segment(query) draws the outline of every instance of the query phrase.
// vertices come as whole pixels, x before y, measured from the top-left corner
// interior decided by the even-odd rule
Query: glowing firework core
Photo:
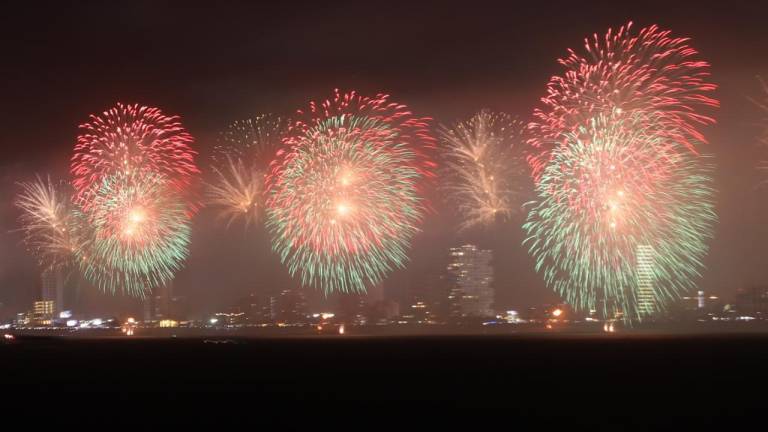
[[[269,180],[269,194],[267,202],[267,226],[273,236],[273,246],[292,274],[299,273],[304,284],[319,286],[327,293],[333,291],[364,291],[367,285],[376,284],[393,268],[402,266],[407,259],[406,250],[424,212],[416,185],[430,174],[423,168],[431,165],[422,152],[432,144],[420,121],[409,118],[401,105],[386,104],[384,99],[369,99],[337,94],[336,105],[328,101],[321,112],[312,106],[314,118],[295,122],[285,142],[289,149],[275,165]],[[330,115],[339,110],[351,110],[350,104],[360,113]]]

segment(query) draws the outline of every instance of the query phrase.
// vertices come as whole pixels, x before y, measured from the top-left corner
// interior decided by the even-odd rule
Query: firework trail
[[[353,93],[341,95],[337,92],[334,101],[310,105],[310,119],[301,118],[292,124],[284,141],[285,146],[268,177],[267,226],[273,238],[273,247],[292,275],[299,274],[303,284],[319,287],[326,292],[363,292],[366,287],[379,282],[395,268],[404,266],[411,240],[424,214],[424,204],[419,192],[419,184],[433,173],[427,170],[435,165],[426,157],[434,146],[434,139],[427,135],[426,119],[413,119],[404,106],[387,102],[385,95],[372,99],[359,97]]]
[[[53,183],[49,177],[45,179],[38,177],[35,181],[18,183],[21,189],[14,202],[15,206],[21,210],[21,215],[19,219],[24,235],[24,242],[36,257],[44,268],[58,267],[71,265],[76,252],[81,249],[85,240],[82,231],[82,223],[72,202],[72,192],[65,183]]]
[[[195,181],[199,173],[194,160],[196,153],[190,147],[193,140],[192,136],[186,132],[176,117],[165,116],[159,109],[136,105],[124,105],[120,103],[106,111],[101,116],[91,115],[91,122],[81,125],[82,132],[78,137],[71,163],[72,184],[76,192],[76,200],[87,211],[90,205],[90,198],[106,179],[114,175],[138,173],[160,174],[166,177],[171,185],[179,192],[187,191]]]
[[[242,220],[246,228],[258,222],[264,205],[264,186],[266,174],[270,163],[281,144],[281,139],[285,132],[287,122],[281,118],[269,115],[263,115],[252,119],[235,122],[222,133],[221,142],[215,149],[212,168],[213,180],[206,184],[206,204],[216,209],[219,218],[227,220],[227,226],[238,220]]]
[[[507,115],[481,111],[467,121],[457,123],[451,128],[442,127],[440,133],[443,144],[445,179],[442,184],[445,193],[456,206],[462,220],[458,229],[463,230],[480,225],[489,225],[499,218],[507,218],[520,209],[522,191],[521,182],[525,172],[524,165],[519,155],[523,125],[513,120]]]
[[[174,186],[161,174],[132,172],[116,174],[103,180],[99,188],[93,192],[90,210],[84,215],[90,227],[92,241],[85,247],[80,249],[78,257],[85,277],[100,289],[107,292],[119,292],[144,298],[152,288],[170,281],[181,267],[187,256],[191,230],[188,205],[179,194],[174,192]]]
[[[694,287],[699,274],[716,218],[714,211],[712,169],[706,158],[690,153],[684,144],[669,137],[677,134],[660,129],[668,127],[661,114],[636,114],[598,115],[585,126],[565,135],[563,145],[556,147],[536,186],[537,199],[531,207],[524,229],[528,235],[526,242],[537,263],[537,271],[543,272],[546,283],[577,308],[584,310],[600,310],[609,318],[621,311],[626,319],[638,319],[664,308],[665,303]]]
[[[689,38],[672,38],[669,31],[661,30],[656,26],[646,27],[634,35],[631,22],[616,32],[609,30],[602,39],[595,35],[591,39],[585,39],[585,55],[569,50],[569,57],[558,60],[566,69],[564,76],[555,76],[550,79],[546,95],[542,100],[544,107],[534,111],[535,121],[529,125],[533,149],[529,162],[537,179],[546,165],[553,148],[562,144],[562,137],[583,127],[596,115],[632,114],[637,111],[665,113],[658,119],[667,125],[660,133],[675,134],[671,137],[695,153],[697,144],[706,143],[699,127],[716,122],[712,118],[699,112],[699,108],[714,108],[720,104],[709,95],[717,86],[709,82],[709,63],[698,59],[698,52],[688,44]]]
[[[237,220],[242,219],[246,228],[252,224],[258,222],[264,198],[263,194],[264,186],[265,172],[248,166],[240,159],[226,159],[223,167],[212,166],[214,178],[212,182],[206,184],[206,204],[217,209],[219,219],[227,219],[227,227]]]

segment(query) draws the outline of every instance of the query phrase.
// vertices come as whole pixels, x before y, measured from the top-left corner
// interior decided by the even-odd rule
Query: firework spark
[[[78,214],[71,201],[71,192],[65,183],[54,183],[49,177],[45,179],[38,177],[35,181],[18,183],[21,189],[14,203],[21,211],[20,222],[25,236],[24,241],[38,259],[41,265],[47,268],[51,267],[66,266],[73,262],[74,255],[83,245],[82,221],[78,218]]]
[[[287,120],[281,117],[270,114],[264,114],[251,119],[236,121],[230,125],[221,133],[219,143],[215,146],[213,158],[214,163],[226,164],[230,160],[241,160],[248,163],[252,163],[265,169],[273,159],[275,153],[280,147],[288,125]]]
[[[82,132],[78,138],[71,164],[71,171],[77,200],[86,211],[90,205],[90,198],[106,179],[119,173],[128,174],[137,173],[162,174],[177,191],[186,191],[194,182],[199,173],[194,160],[196,153],[189,147],[193,140],[192,136],[186,132],[176,117],[165,116],[159,109],[136,105],[124,105],[119,102],[116,106],[106,111],[101,116],[91,115],[91,122],[81,125]]]
[[[521,183],[525,170],[521,159],[517,156],[523,128],[522,124],[513,120],[507,115],[481,111],[467,121],[457,123],[451,128],[441,128],[440,133],[444,144],[443,148],[446,174],[443,188],[450,201],[455,203],[462,220],[459,226],[460,231],[478,225],[488,225],[500,218],[507,218],[520,209]]]
[[[206,204],[217,209],[219,219],[226,219],[228,227],[237,220],[242,219],[247,227],[258,222],[264,199],[263,193],[265,176],[264,172],[245,165],[241,159],[234,160],[226,158],[226,165],[222,167],[213,167],[214,180],[206,185]]]
[[[528,157],[536,179],[546,165],[553,147],[563,143],[558,140],[584,126],[596,115],[632,114],[637,111],[665,113],[657,119],[667,126],[659,133],[676,134],[671,137],[696,153],[696,144],[707,142],[699,127],[714,123],[713,118],[701,113],[696,109],[718,107],[718,101],[708,96],[717,86],[709,82],[709,63],[697,59],[698,52],[688,44],[689,38],[672,38],[669,32],[654,26],[641,29],[638,34],[632,34],[632,22],[614,32],[610,29],[602,40],[595,34],[592,40],[585,39],[585,57],[569,49],[569,57],[558,60],[566,69],[564,76],[555,76],[550,79],[547,94],[542,100],[545,107],[534,112],[536,120],[529,125],[533,136],[529,141],[535,152]]]
[[[529,236],[526,242],[537,262],[537,271],[542,271],[546,282],[574,306],[583,310],[601,310],[609,317],[621,311],[627,319],[637,319],[663,308],[665,303],[692,288],[699,274],[716,218],[713,202],[712,168],[705,157],[695,155],[686,149],[684,144],[669,138],[672,134],[659,130],[668,124],[660,118],[663,114],[618,116],[599,115],[578,130],[565,135],[564,144],[556,147],[536,186],[537,201],[532,203],[525,229]]]
[[[308,109],[298,111],[295,117],[288,127],[288,132],[283,144],[289,147],[303,141],[312,128],[319,126],[328,119],[351,115],[370,118],[378,120],[397,131],[399,138],[402,142],[409,143],[410,149],[416,157],[412,165],[418,168],[424,181],[433,177],[436,166],[433,160],[436,141],[432,135],[429,127],[431,119],[426,117],[415,117],[407,106],[390,101],[387,94],[378,94],[374,97],[361,96],[355,92],[343,93],[336,89],[332,98],[320,103],[310,102]]]
[[[93,194],[90,210],[85,214],[92,231],[92,241],[87,248],[80,249],[79,256],[85,277],[105,292],[121,292],[142,298],[153,288],[171,280],[187,256],[191,229],[187,203],[176,192],[164,176],[157,174],[135,172],[131,174],[121,173],[103,180]]]
[[[425,175],[423,168],[430,165],[414,149],[413,135],[402,135],[399,126],[410,121],[396,122],[394,126],[383,119],[359,114],[340,114],[305,123],[306,127],[294,125],[293,132],[286,140],[289,149],[275,166],[269,181],[269,193],[267,201],[267,226],[273,236],[273,249],[277,251],[293,276],[299,272],[302,284],[318,286],[327,293],[335,291],[365,291],[366,287],[379,282],[395,267],[402,267],[406,261],[410,242],[424,213],[422,200],[418,193],[417,185]],[[323,112],[331,111],[329,105]]]
[[[259,221],[264,204],[264,184],[268,167],[281,143],[281,139],[286,130],[286,121],[278,117],[267,115],[263,115],[250,120],[234,122],[222,135],[221,143],[217,146],[213,159],[213,180],[206,185],[206,203],[217,210],[219,218],[227,220],[227,227],[237,220],[243,220],[246,227]]]

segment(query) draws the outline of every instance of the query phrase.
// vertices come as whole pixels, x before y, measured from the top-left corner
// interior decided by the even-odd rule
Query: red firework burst
[[[406,106],[390,102],[387,95],[380,94],[372,98],[360,96],[353,92],[343,94],[336,90],[333,98],[322,103],[311,103],[308,109],[300,111],[290,125],[267,179],[266,225],[272,236],[273,246],[292,275],[300,275],[303,284],[321,287],[326,293],[334,291],[365,291],[366,287],[378,283],[395,268],[404,266],[407,261],[407,251],[423,217],[425,204],[419,186],[434,173],[433,151],[436,147],[434,138],[429,132],[429,118],[415,118]]]
[[[311,128],[320,124],[332,117],[347,116],[351,115],[373,119],[381,122],[395,131],[402,142],[407,143],[411,151],[415,153],[417,167],[424,178],[432,178],[436,167],[433,158],[436,147],[436,140],[430,131],[430,123],[432,119],[428,117],[415,117],[406,105],[391,102],[388,95],[380,93],[373,97],[361,96],[355,90],[344,94],[338,89],[334,89],[333,97],[320,103],[311,100],[307,109],[300,109],[290,122],[285,136],[283,140],[284,148],[277,152],[278,158],[273,164],[272,172],[279,168],[278,163],[285,151],[305,139],[308,132]]]
[[[92,194],[105,178],[118,174],[150,173],[164,176],[177,191],[187,191],[199,172],[194,160],[196,152],[190,148],[193,138],[182,126],[178,117],[165,115],[157,108],[117,103],[116,106],[98,115],[91,115],[91,121],[80,126],[82,133],[78,136],[71,162],[71,172],[77,200],[87,209]]]
[[[610,28],[602,40],[595,34],[592,39],[585,38],[586,55],[582,56],[569,48],[569,57],[558,60],[567,70],[563,76],[553,76],[549,82],[546,96],[541,100],[546,107],[534,111],[535,120],[529,125],[530,138],[529,143],[534,149],[528,159],[537,180],[549,158],[550,152],[566,134],[574,132],[597,115],[629,114],[633,112],[662,113],[661,119],[670,127],[663,128],[677,135],[670,137],[695,153],[697,144],[707,142],[699,127],[716,122],[712,117],[700,113],[696,109],[719,107],[719,101],[707,95],[716,89],[716,85],[709,82],[709,63],[696,58],[699,53],[688,44],[689,38],[672,38],[668,30],[661,30],[655,25],[641,29],[638,34],[633,35],[631,22],[614,33]]]

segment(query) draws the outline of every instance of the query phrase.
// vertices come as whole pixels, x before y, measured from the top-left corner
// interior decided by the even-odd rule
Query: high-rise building
[[[338,305],[336,309],[336,319],[342,323],[355,324],[355,325],[366,324],[368,320],[367,311],[368,304],[362,295],[355,293],[341,293],[338,297]]]
[[[306,299],[303,292],[299,289],[285,289],[278,296],[272,297],[270,303],[272,320],[279,323],[294,324],[306,322],[307,312],[307,306]]]
[[[654,284],[655,274],[654,270],[655,252],[651,246],[647,245],[638,245],[636,252],[637,268],[636,266],[637,289],[636,295],[637,301],[637,313],[641,316],[648,316],[653,314],[656,310],[656,302],[654,290]]]
[[[153,289],[153,292],[144,300],[144,317],[145,321],[162,321],[166,320],[179,321],[183,321],[188,318],[188,314],[186,297],[174,295],[174,284],[172,280]]]
[[[44,270],[41,276],[42,287],[41,298],[42,301],[51,302],[53,303],[53,314],[58,315],[64,308],[64,290],[65,280],[64,273],[60,267],[54,267]]]
[[[440,320],[446,320],[449,315],[445,310],[445,293],[440,289],[444,287],[445,276],[439,270],[425,269],[426,271],[418,273],[412,277],[404,304],[403,317],[406,321],[425,322],[436,322]]]
[[[249,324],[265,324],[271,322],[271,297],[266,294],[262,294],[254,292],[245,297],[240,299],[236,304],[235,309],[239,312],[243,312]]]
[[[467,245],[449,249],[450,260],[447,270],[451,277],[452,286],[449,291],[449,303],[452,315],[459,314],[463,317],[494,317],[493,305],[494,299],[494,293],[492,285],[494,278],[491,263],[493,256],[493,251],[480,249],[475,245]]]

